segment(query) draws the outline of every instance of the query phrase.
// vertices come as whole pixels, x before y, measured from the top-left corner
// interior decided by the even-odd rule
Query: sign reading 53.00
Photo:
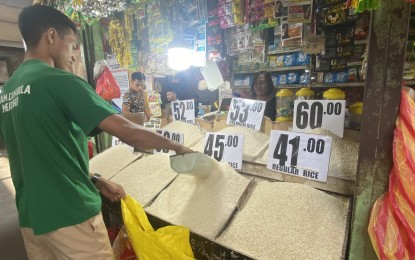
[[[283,131],[277,131],[273,130],[271,133],[267,168],[277,171],[296,176],[314,180],[326,183],[331,151],[332,138],[327,136],[307,134]]]
[[[238,98],[233,98],[232,100],[227,119],[227,125],[234,125],[241,126],[257,130],[258,131],[260,130],[265,109],[266,101],[260,101]]]
[[[216,132],[207,132],[206,135],[204,153],[205,154],[221,162],[228,162],[233,168],[237,169],[241,169],[242,165],[243,150],[244,138],[244,134],[232,134]]]
[[[194,101],[192,98],[191,100],[187,100],[177,101],[171,102],[171,106],[173,118],[173,121],[180,121],[188,123],[195,124],[195,106]]]

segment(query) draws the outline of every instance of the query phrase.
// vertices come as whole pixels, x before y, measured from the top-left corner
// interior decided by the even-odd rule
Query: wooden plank
[[[242,167],[242,173],[247,174],[251,176],[260,177],[267,179],[279,181],[289,182],[302,184],[306,185],[322,190],[332,192],[338,194],[349,196],[353,196],[354,192],[355,181],[342,176],[338,176],[333,173],[328,173],[327,183],[319,182],[299,177],[289,175],[267,169],[266,165],[254,163],[246,162],[244,160]]]
[[[392,153],[393,133],[400,103],[401,87],[410,9],[410,5],[403,1],[385,0],[379,9],[373,12],[369,40],[368,67],[364,97],[364,111],[361,129],[361,140],[353,211],[352,216],[352,226],[349,259],[377,259],[372,246],[367,230],[370,211],[374,203],[387,189],[389,175],[392,163]]]

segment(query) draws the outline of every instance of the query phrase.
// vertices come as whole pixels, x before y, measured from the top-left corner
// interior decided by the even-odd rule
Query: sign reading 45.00
[[[243,150],[244,140],[244,134],[232,134],[216,132],[207,132],[206,135],[206,140],[205,144],[204,153],[205,154],[221,162],[228,162],[233,168],[237,169],[241,169],[242,165]]]
[[[322,182],[326,182],[331,152],[332,138],[327,136],[300,133],[283,131],[277,131],[273,130],[271,133],[267,168],[277,171],[296,176],[314,180]]]
[[[295,116],[293,124],[293,130],[299,132],[307,132],[312,129],[319,128],[325,129],[330,131],[342,138],[344,133],[345,105],[345,100],[318,100],[312,101],[296,100],[294,103],[294,114]]]
[[[188,123],[195,124],[195,106],[194,101],[192,98],[191,100],[187,100],[177,101],[171,102],[172,113],[173,117],[173,121],[180,121]]]
[[[232,100],[227,119],[227,125],[236,125],[254,129],[258,131],[260,130],[265,109],[266,101],[260,101],[238,98],[233,98]]]
[[[181,144],[185,143],[184,142],[184,137],[183,133],[178,133],[160,129],[157,129],[156,132],[161,135],[162,135],[167,138]],[[167,149],[154,149],[154,153],[167,153],[171,155],[175,155],[176,153],[175,151]]]

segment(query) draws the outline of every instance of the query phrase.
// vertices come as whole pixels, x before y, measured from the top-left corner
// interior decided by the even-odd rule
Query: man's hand
[[[118,184],[111,181],[105,179],[101,177],[97,180],[96,185],[97,189],[101,192],[101,194],[112,202],[117,202],[121,200],[121,198],[125,198],[126,194],[122,186]]]
[[[175,151],[177,155],[189,153],[195,152],[190,149],[182,145],[181,145],[176,149],[175,150]]]

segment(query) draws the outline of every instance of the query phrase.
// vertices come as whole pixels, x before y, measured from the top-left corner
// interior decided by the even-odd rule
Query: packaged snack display
[[[292,53],[290,54],[285,54],[284,57],[284,61],[283,59],[284,65],[284,67],[294,66],[296,65],[297,57],[297,53]]]
[[[288,84],[298,84],[300,81],[300,74],[297,72],[289,72],[287,75],[287,80]]]
[[[306,85],[310,83],[310,74],[306,72],[304,72],[300,75],[300,79],[299,84]]]
[[[308,54],[306,54],[302,52],[298,52],[297,56],[296,65],[298,66],[309,65],[310,61],[310,55]]]
[[[334,82],[338,83],[342,83],[347,82],[348,76],[348,75],[347,71],[342,71],[344,72],[338,72],[335,74],[335,78]]]
[[[352,81],[358,81],[358,69],[355,67],[351,67],[353,68],[348,68],[348,81],[354,82]]]
[[[329,72],[328,72],[324,74],[324,83],[334,83],[335,81],[335,73]]]

